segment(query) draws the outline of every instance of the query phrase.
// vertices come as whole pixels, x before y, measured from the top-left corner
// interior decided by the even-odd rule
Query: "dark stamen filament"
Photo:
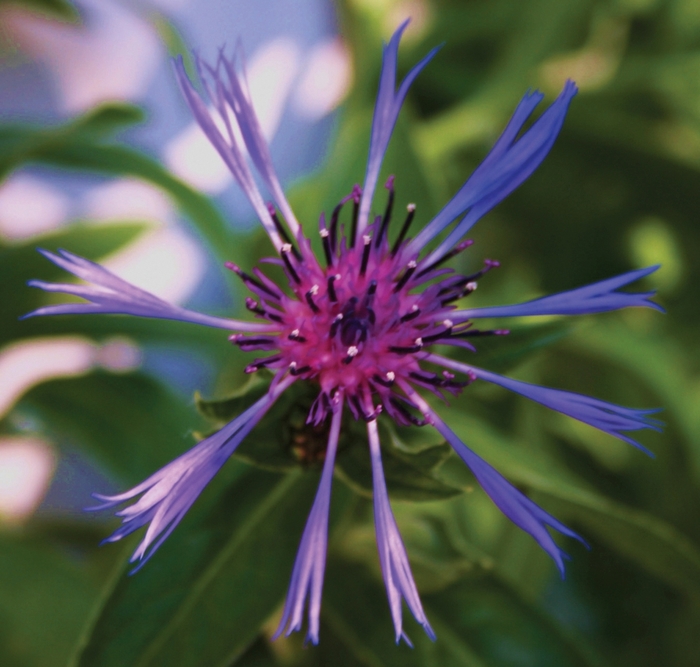
[[[327,284],[327,293],[330,301],[334,303],[338,301],[336,292],[335,291],[334,282],[340,278],[339,274],[328,277]]]
[[[393,291],[395,293],[401,290],[411,277],[415,271],[417,266],[415,261],[411,260],[408,264],[406,269],[403,275],[394,288]]]
[[[311,366],[307,365],[300,368],[297,366],[296,362],[292,361],[289,368],[291,375],[296,376],[302,374],[311,370]]]
[[[395,379],[395,375],[392,371],[386,372],[386,376],[387,377],[383,378],[377,374],[373,375],[373,380],[379,384],[385,387],[391,387],[394,383]]]
[[[281,355],[274,355],[276,356],[269,357],[265,359],[256,360],[251,364],[246,367],[244,371],[247,374],[253,373],[278,361],[281,360]]]
[[[394,184],[394,177],[392,174],[388,179],[384,187],[389,190],[389,195],[384,215],[382,221],[380,229],[375,241],[375,248],[379,248],[390,221],[395,197]]]
[[[405,237],[407,233],[415,214],[416,206],[412,203],[407,205],[407,217],[402,227],[398,237],[395,242],[391,252],[392,257],[395,256]]]
[[[282,258],[285,264],[287,270],[292,279],[299,285],[301,281],[296,271],[292,265],[289,257],[289,253],[292,249],[291,244],[287,243],[281,247]]]
[[[277,230],[280,235],[285,242],[285,243],[290,244],[292,252],[298,260],[302,259],[301,255],[294,245],[293,245],[289,236],[281,223],[281,222],[274,206],[271,202],[267,202],[267,207],[268,211]]]
[[[371,248],[371,237],[368,235],[364,235],[363,238],[364,246],[361,265],[360,271],[360,275],[364,276],[366,271]]]
[[[307,342],[306,338],[300,335],[299,329],[295,329],[288,335],[288,339],[296,342],[303,343]]]
[[[447,261],[472,245],[473,245],[473,240],[468,239],[460,243],[456,247],[428,266],[422,269],[416,274],[416,278],[420,277]]]
[[[326,229],[320,229],[320,235],[322,239],[325,257],[326,257],[327,266],[329,267],[333,266],[333,254],[331,246],[330,236],[330,232]]]
[[[319,313],[320,311],[319,307],[314,303],[313,296],[317,294],[318,290],[319,290],[318,285],[313,285],[312,288],[307,291],[305,295],[305,298],[308,304],[314,313]]]
[[[354,248],[357,234],[357,229],[359,210],[361,191],[360,185],[355,185],[353,189],[353,208],[351,230],[349,241],[350,248]]]
[[[246,307],[249,311],[253,312],[262,317],[268,319],[279,322],[283,322],[282,317],[276,314],[259,307],[258,302],[248,296],[245,301]]]
[[[342,322],[343,316],[340,312],[335,318],[331,324],[329,334],[331,339],[334,338],[340,325],[341,320]]]
[[[230,262],[226,262],[225,267],[237,274],[241,278],[244,283],[255,286],[259,290],[264,292],[276,300],[279,300],[280,294],[274,291],[255,278],[244,272],[236,265]]]
[[[412,320],[416,318],[421,314],[421,310],[418,306],[414,304],[409,312],[400,318],[399,322],[404,323]]]

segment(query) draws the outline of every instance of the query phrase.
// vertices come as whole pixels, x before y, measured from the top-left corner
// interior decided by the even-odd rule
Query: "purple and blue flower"
[[[483,216],[532,174],[553,146],[577,87],[569,80],[556,100],[526,131],[522,129],[544,96],[536,91],[525,95],[491,152],[451,200],[412,239],[408,236],[416,207],[410,204],[394,242],[389,241],[389,225],[395,216],[393,176],[386,184],[389,199],[382,214],[374,214],[373,201],[383,160],[398,114],[411,83],[437,51],[430,52],[396,88],[397,52],[405,23],[386,45],[371,134],[368,163],[363,188],[355,186],[327,218],[321,214],[319,232],[324,253],[317,259],[284,195],[244,83],[235,66],[222,55],[214,67],[198,63],[203,87],[220,121],[191,84],[180,60],[175,72],[192,113],[250,201],[272,243],[289,284],[277,285],[256,267],[249,274],[235,264],[228,264],[253,295],[245,300],[254,322],[206,316],[169,304],[113,275],[101,266],[65,251],[43,255],[87,284],[31,282],[34,287],[81,297],[87,302],[44,306],[28,315],[103,313],[178,320],[232,331],[229,339],[243,350],[260,353],[245,369],[250,374],[266,368],[275,375],[266,394],[238,417],[129,491],[113,496],[98,496],[104,509],[133,502],[117,512],[123,524],[107,541],[115,541],[145,526],[146,532],[131,560],[143,565],[174,529],[207,484],[284,391],[296,382],[310,383],[319,390],[307,419],[316,426],[330,419],[329,436],[319,488],[302,537],[277,635],[301,629],[306,609],[309,639],[317,644],[334,462],[346,406],[354,419],[366,422],[373,481],[376,540],[397,641],[405,637],[402,626],[402,600],[431,638],[435,636],[425,615],[391,507],[383,472],[377,418],[383,411],[401,425],[433,426],[454,449],[501,511],[540,544],[564,574],[564,555],[549,532],[550,528],[583,542],[582,538],[535,504],[460,440],[417,390],[456,394],[476,380],[494,383],[646,450],[627,433],[642,429],[661,429],[651,410],[630,409],[577,394],[516,381],[431,351],[435,345],[472,349],[479,336],[508,334],[505,329],[483,330],[472,327],[475,319],[526,316],[581,315],[634,307],[661,308],[649,299],[654,293],[627,293],[618,290],[654,271],[657,267],[636,270],[583,287],[516,305],[470,308],[455,305],[474,291],[480,278],[499,263],[490,261],[472,275],[459,275],[443,265],[472,244],[463,236]],[[252,165],[274,201],[266,202],[254,180]],[[351,223],[346,227],[338,223],[342,208],[351,207]],[[427,249],[445,231],[444,239]]]

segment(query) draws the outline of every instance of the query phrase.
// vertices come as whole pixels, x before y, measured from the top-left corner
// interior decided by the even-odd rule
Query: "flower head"
[[[191,84],[180,61],[175,73],[193,114],[251,202],[277,254],[271,261],[283,267],[288,285],[277,285],[257,267],[248,273],[236,264],[227,264],[251,292],[245,304],[256,320],[249,322],[204,316],[166,303],[120,279],[98,265],[64,251],[60,255],[44,252],[47,258],[85,281],[88,285],[31,283],[34,287],[81,296],[89,302],[46,306],[29,314],[112,313],[179,320],[231,330],[230,342],[257,355],[244,370],[250,374],[266,368],[275,374],[267,394],[236,419],[131,490],[113,497],[98,496],[105,508],[135,501],[118,513],[124,524],[108,539],[115,541],[143,526],[149,526],[132,559],[144,563],[172,531],[206,485],[282,392],[297,381],[317,386],[317,396],[308,415],[308,423],[331,422],[321,482],[302,537],[278,634],[301,629],[307,606],[309,639],[317,643],[334,462],[345,405],[355,419],[366,422],[373,478],[376,539],[397,641],[405,637],[402,626],[402,600],[430,637],[435,637],[422,607],[406,553],[391,508],[383,473],[377,419],[382,411],[402,425],[433,426],[472,470],[481,485],[506,516],[535,538],[563,572],[563,554],[548,529],[582,541],[580,537],[531,501],[463,443],[423,398],[422,392],[457,394],[476,379],[494,383],[640,447],[626,432],[661,426],[646,410],[634,410],[575,394],[516,381],[432,352],[434,344],[472,350],[479,337],[507,335],[506,329],[483,330],[473,327],[473,320],[486,317],[589,314],[633,306],[660,308],[649,300],[653,293],[626,293],[617,290],[657,268],[634,271],[584,287],[521,304],[478,309],[457,308],[454,303],[473,293],[482,277],[500,264],[490,260],[471,275],[458,275],[444,265],[472,244],[463,237],[475,222],[523,182],[542,162],[558,135],[577,87],[569,80],[556,100],[526,131],[522,129],[543,96],[536,91],[525,95],[491,152],[451,200],[413,239],[408,238],[416,207],[409,203],[397,231],[389,228],[396,216],[394,178],[386,181],[387,202],[382,213],[372,216],[374,195],[384,154],[409,86],[436,51],[429,53],[396,89],[397,51],[404,24],[386,45],[372,129],[364,187],[355,186],[327,217],[321,213],[318,231],[323,251],[317,258],[285,198],[244,83],[235,66],[222,55],[214,67],[198,63],[203,86],[221,122],[215,124],[209,108]],[[274,200],[267,204],[254,181],[250,161]],[[426,248],[452,225],[452,229],[435,248]]]

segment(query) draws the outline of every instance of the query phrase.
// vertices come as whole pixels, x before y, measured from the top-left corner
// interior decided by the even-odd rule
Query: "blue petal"
[[[410,71],[396,93],[396,72],[398,48],[402,34],[409,22],[407,19],[394,33],[388,45],[384,47],[379,87],[374,111],[367,168],[358,217],[358,234],[362,234],[368,223],[372,199],[383,159],[402,105],[409,88],[417,76],[441,47],[435,47]]]
[[[444,254],[456,244],[479,218],[501,201],[533,173],[550,150],[563,124],[571,100],[578,90],[575,83],[568,80],[560,95],[532,126],[515,142],[515,138],[530,115],[542,98],[540,92],[528,93],[520,103],[503,133],[490,153],[457,193],[440,212],[416,237],[407,248],[408,255],[417,253],[431,240],[441,232],[457,217],[467,211],[467,215],[446,238],[422,263],[428,265]]]
[[[664,312],[662,307],[649,300],[656,292],[631,293],[617,292],[616,290],[656,271],[660,265],[633,271],[589,285],[515,305],[466,309],[453,311],[450,315],[450,319],[456,322],[477,318],[554,315],[578,315],[605,312],[630,307],[649,307]]]

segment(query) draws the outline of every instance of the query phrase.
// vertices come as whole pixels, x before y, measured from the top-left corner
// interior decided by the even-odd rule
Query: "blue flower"
[[[250,201],[270,239],[289,284],[282,288],[256,267],[249,274],[236,265],[227,263],[253,294],[245,303],[258,321],[251,322],[207,316],[173,306],[115,276],[101,266],[62,250],[58,255],[42,251],[49,260],[83,280],[86,284],[31,282],[31,286],[81,297],[87,302],[44,306],[28,315],[104,313],[177,320],[233,331],[229,339],[243,350],[266,353],[248,364],[247,374],[266,368],[275,374],[266,395],[230,423],[132,489],[115,496],[99,496],[101,510],[132,502],[116,513],[124,522],[107,541],[116,541],[142,527],[148,527],[132,559],[140,568],[174,529],[207,484],[282,393],[295,382],[310,382],[319,390],[308,417],[308,423],[331,422],[320,485],[301,540],[278,633],[301,630],[306,610],[309,640],[317,644],[334,464],[344,407],[366,423],[373,479],[376,540],[397,642],[406,638],[402,625],[402,601],[431,638],[435,638],[421,603],[389,500],[382,465],[377,419],[382,411],[401,424],[434,427],[459,455],[500,510],[541,545],[564,574],[564,553],[555,543],[549,528],[583,542],[582,538],[526,497],[457,437],[415,388],[443,397],[445,392],[457,394],[476,379],[493,383],[583,422],[647,451],[626,433],[642,429],[660,430],[661,423],[649,416],[656,411],[631,409],[573,393],[525,383],[431,352],[435,344],[475,350],[472,341],[485,334],[506,335],[508,330],[480,331],[471,327],[476,318],[590,314],[630,307],[661,308],[650,300],[654,293],[622,293],[619,289],[653,272],[657,267],[633,271],[573,290],[515,305],[465,309],[453,304],[475,290],[480,278],[499,263],[490,261],[478,272],[464,277],[440,266],[472,244],[462,239],[475,222],[529,177],[552,148],[577,89],[570,80],[549,108],[524,133],[522,129],[543,97],[538,91],[526,94],[490,153],[444,208],[411,240],[406,238],[416,209],[412,204],[392,245],[388,240],[395,196],[393,176],[386,184],[390,196],[384,214],[372,217],[373,197],[385,152],[408,88],[437,50],[432,50],[396,87],[396,60],[404,23],[385,47],[364,185],[354,187],[327,219],[321,214],[319,229],[324,255],[316,258],[282,191],[247,90],[233,63],[221,55],[214,67],[198,62],[203,87],[221,122],[215,123],[209,108],[190,83],[181,60],[175,65],[176,75],[192,113]],[[265,202],[248,164],[252,163],[274,202]],[[338,226],[342,207],[353,204],[349,230]],[[426,247],[451,227],[443,240],[430,250]]]

